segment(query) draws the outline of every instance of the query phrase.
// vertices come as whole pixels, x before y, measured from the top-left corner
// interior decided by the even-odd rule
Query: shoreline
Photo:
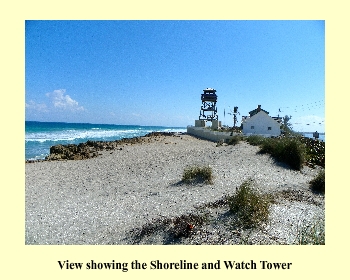
[[[50,154],[43,159],[26,159],[24,163],[31,163],[47,161],[60,160],[77,160],[93,158],[98,156],[98,151],[109,150],[115,150],[119,146],[126,144],[140,144],[144,142],[150,142],[150,138],[154,137],[163,136],[173,136],[184,135],[188,133],[182,132],[152,132],[144,135],[145,136],[140,136],[128,138],[123,138],[118,140],[110,141],[106,141],[88,140],[79,144],[58,144],[50,147]],[[77,154],[78,158],[73,157]],[[82,154],[81,158],[78,157]],[[62,156],[66,156],[63,158]]]
[[[40,161],[25,165],[26,171],[26,211],[25,240],[26,244],[136,244],[130,237],[130,233],[158,219],[174,219],[179,216],[196,213],[198,207],[218,201],[225,195],[232,194],[243,181],[249,178],[254,179],[262,192],[273,193],[288,190],[308,192],[308,183],[319,171],[305,166],[302,171],[294,171],[283,165],[275,162],[270,156],[256,153],[259,148],[243,142],[233,146],[216,146],[216,143],[198,139],[186,134],[178,135],[162,135],[145,138],[142,144],[121,143],[116,150],[100,150],[100,155],[86,160],[74,160]],[[214,175],[214,184],[184,185],[181,181],[183,169],[189,165],[211,165]],[[164,244],[164,236],[157,235],[152,244]]]

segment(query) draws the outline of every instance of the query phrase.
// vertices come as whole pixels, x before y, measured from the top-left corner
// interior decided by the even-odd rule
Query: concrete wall
[[[204,120],[195,120],[195,127],[207,127],[206,122],[208,121]],[[215,129],[219,129],[217,128],[221,127],[221,121],[217,120],[212,120],[211,123],[211,128]]]
[[[195,120],[195,127],[205,127],[206,125],[206,124],[205,120]]]
[[[224,132],[214,131],[206,128],[200,127],[188,126],[187,129],[187,133],[194,136],[211,141],[216,142],[223,140],[228,140],[232,138],[236,135],[239,133],[233,133],[231,136],[231,132]]]
[[[212,126],[210,126],[214,129],[219,129],[217,128],[221,127],[221,121],[216,120],[212,120]]]

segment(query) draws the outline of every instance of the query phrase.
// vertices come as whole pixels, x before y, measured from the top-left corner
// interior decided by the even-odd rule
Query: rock
[[[150,138],[154,137],[163,136],[178,136],[172,132],[153,132],[141,137],[127,138],[123,138],[119,140],[111,141],[96,141],[88,140],[87,142],[78,144],[70,144],[64,145],[60,144],[50,147],[50,155],[44,159],[49,161],[53,160],[82,160],[96,157],[103,154],[98,152],[104,150],[110,151],[115,150],[118,145],[130,145],[143,143],[150,142]],[[118,150],[122,150],[121,146]]]

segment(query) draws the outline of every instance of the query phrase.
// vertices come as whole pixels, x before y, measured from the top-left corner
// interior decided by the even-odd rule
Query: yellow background
[[[349,62],[349,16],[346,1],[219,1],[151,1],[71,1],[13,1],[0,3],[1,97],[1,155],[1,253],[0,276],[4,279],[86,279],[151,278],[184,279],[198,277],[206,279],[244,277],[244,279],[326,279],[339,275],[339,279],[345,279],[347,274],[348,246],[348,207],[349,184],[347,178],[348,128]],[[24,75],[24,21],[28,19],[216,19],[313,19],[326,20],[326,118],[327,148],[326,163],[327,167],[326,182],[327,186],[326,205],[326,246],[114,246],[25,246],[25,215],[24,128],[25,98]],[[98,262],[130,262],[134,260],[148,263],[153,260],[159,260],[163,262],[177,262],[182,259],[191,262],[215,262],[221,259],[221,270],[162,270],[131,270],[124,272],[117,270],[61,270],[57,260],[86,263],[92,260]],[[254,260],[259,266],[259,261],[264,260],[271,262],[293,262],[291,270],[226,270],[223,265],[223,260],[242,261]]]

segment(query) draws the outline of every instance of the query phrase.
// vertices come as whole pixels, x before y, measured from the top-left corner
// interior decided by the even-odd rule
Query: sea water
[[[84,123],[74,123],[52,122],[45,122],[25,121],[25,160],[31,160],[44,159],[50,152],[50,147],[59,144],[75,144],[84,143],[89,140],[96,141],[112,141],[119,140],[123,138],[130,138],[143,136],[154,131],[165,132],[186,132],[188,128],[184,127],[145,126],[133,125],[96,124]],[[325,134],[320,134],[318,139],[325,142]],[[312,133],[301,133],[306,137],[313,138]]]
[[[89,140],[96,141],[112,141],[119,140],[123,138],[130,138],[143,136],[154,131],[163,132],[187,132],[185,127],[146,126],[132,125],[97,124],[82,123],[43,122],[26,121],[25,124],[25,160],[31,160],[44,159],[50,152],[50,147],[59,144],[76,144],[83,143]]]

